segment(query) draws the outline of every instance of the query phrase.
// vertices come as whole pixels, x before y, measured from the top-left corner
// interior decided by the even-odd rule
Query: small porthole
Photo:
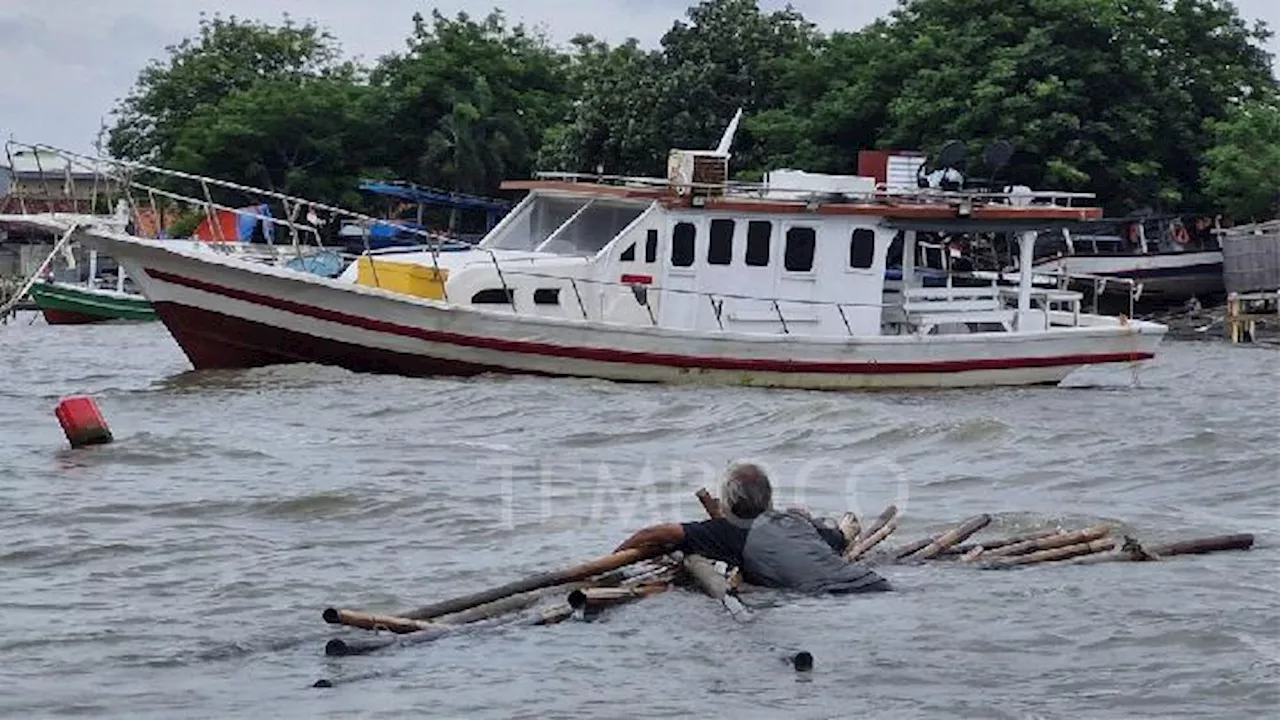
[[[487,304],[511,304],[513,299],[513,291],[509,288],[492,288],[479,291],[472,297],[471,302],[476,305]]]
[[[541,288],[534,291],[534,303],[537,305],[559,305],[559,288]]]

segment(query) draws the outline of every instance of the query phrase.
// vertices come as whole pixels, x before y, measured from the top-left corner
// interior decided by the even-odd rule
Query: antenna
[[[718,155],[729,155],[732,145],[735,136],[743,115],[743,109],[739,107],[725,131],[715,151]]]

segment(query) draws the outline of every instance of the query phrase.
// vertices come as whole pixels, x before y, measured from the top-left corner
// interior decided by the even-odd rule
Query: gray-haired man
[[[638,532],[619,546],[618,550],[658,546],[700,555],[739,567],[746,581],[752,584],[815,593],[853,593],[891,590],[888,582],[863,564],[846,562],[842,556],[845,540],[838,530],[822,527],[800,513],[781,513],[773,510],[771,482],[758,465],[741,463],[730,467],[722,484],[720,496],[726,517],[701,522],[657,525]]]

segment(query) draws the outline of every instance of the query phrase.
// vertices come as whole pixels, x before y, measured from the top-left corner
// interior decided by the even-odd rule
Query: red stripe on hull
[[[147,274],[157,280],[303,316],[367,330],[426,341],[492,351],[603,362],[713,370],[794,373],[847,374],[894,374],[939,373],[1057,367],[1150,360],[1155,354],[1136,352],[1013,358],[987,358],[913,363],[829,362],[691,356],[551,344],[477,336],[419,328],[323,308],[219,285],[147,268]],[[221,346],[246,344],[235,333],[218,333],[218,346],[187,354],[197,368],[253,367],[291,362],[330,362],[310,355],[306,350],[271,340],[263,330],[261,343],[253,344],[263,357],[292,358],[234,366],[223,361],[203,366],[195,358],[240,357],[242,352]],[[246,323],[280,333],[351,348],[350,352],[404,354],[316,337],[202,310],[227,322]],[[208,328],[194,328],[168,320],[162,311],[159,315],[182,345],[180,334],[210,335]],[[482,372],[511,370],[410,355],[443,367],[477,367]],[[331,363],[358,370],[365,363],[343,350],[349,361]],[[171,317],[176,306],[194,312],[195,308],[168,303]]]
[[[312,363],[337,366],[358,372],[382,373],[416,376],[448,375],[468,376],[501,370],[474,364],[461,363],[373,348],[318,337],[180,304],[162,302],[154,304],[156,312],[197,370],[238,369],[297,363]]]
[[[58,309],[45,308],[41,310],[43,317],[48,325],[77,325],[108,322],[113,319],[109,317]]]

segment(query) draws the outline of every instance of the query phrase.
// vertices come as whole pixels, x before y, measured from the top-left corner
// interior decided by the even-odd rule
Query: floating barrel
[[[90,397],[76,396],[63,399],[57,407],[55,414],[72,448],[111,443],[114,438],[95,401]]]

